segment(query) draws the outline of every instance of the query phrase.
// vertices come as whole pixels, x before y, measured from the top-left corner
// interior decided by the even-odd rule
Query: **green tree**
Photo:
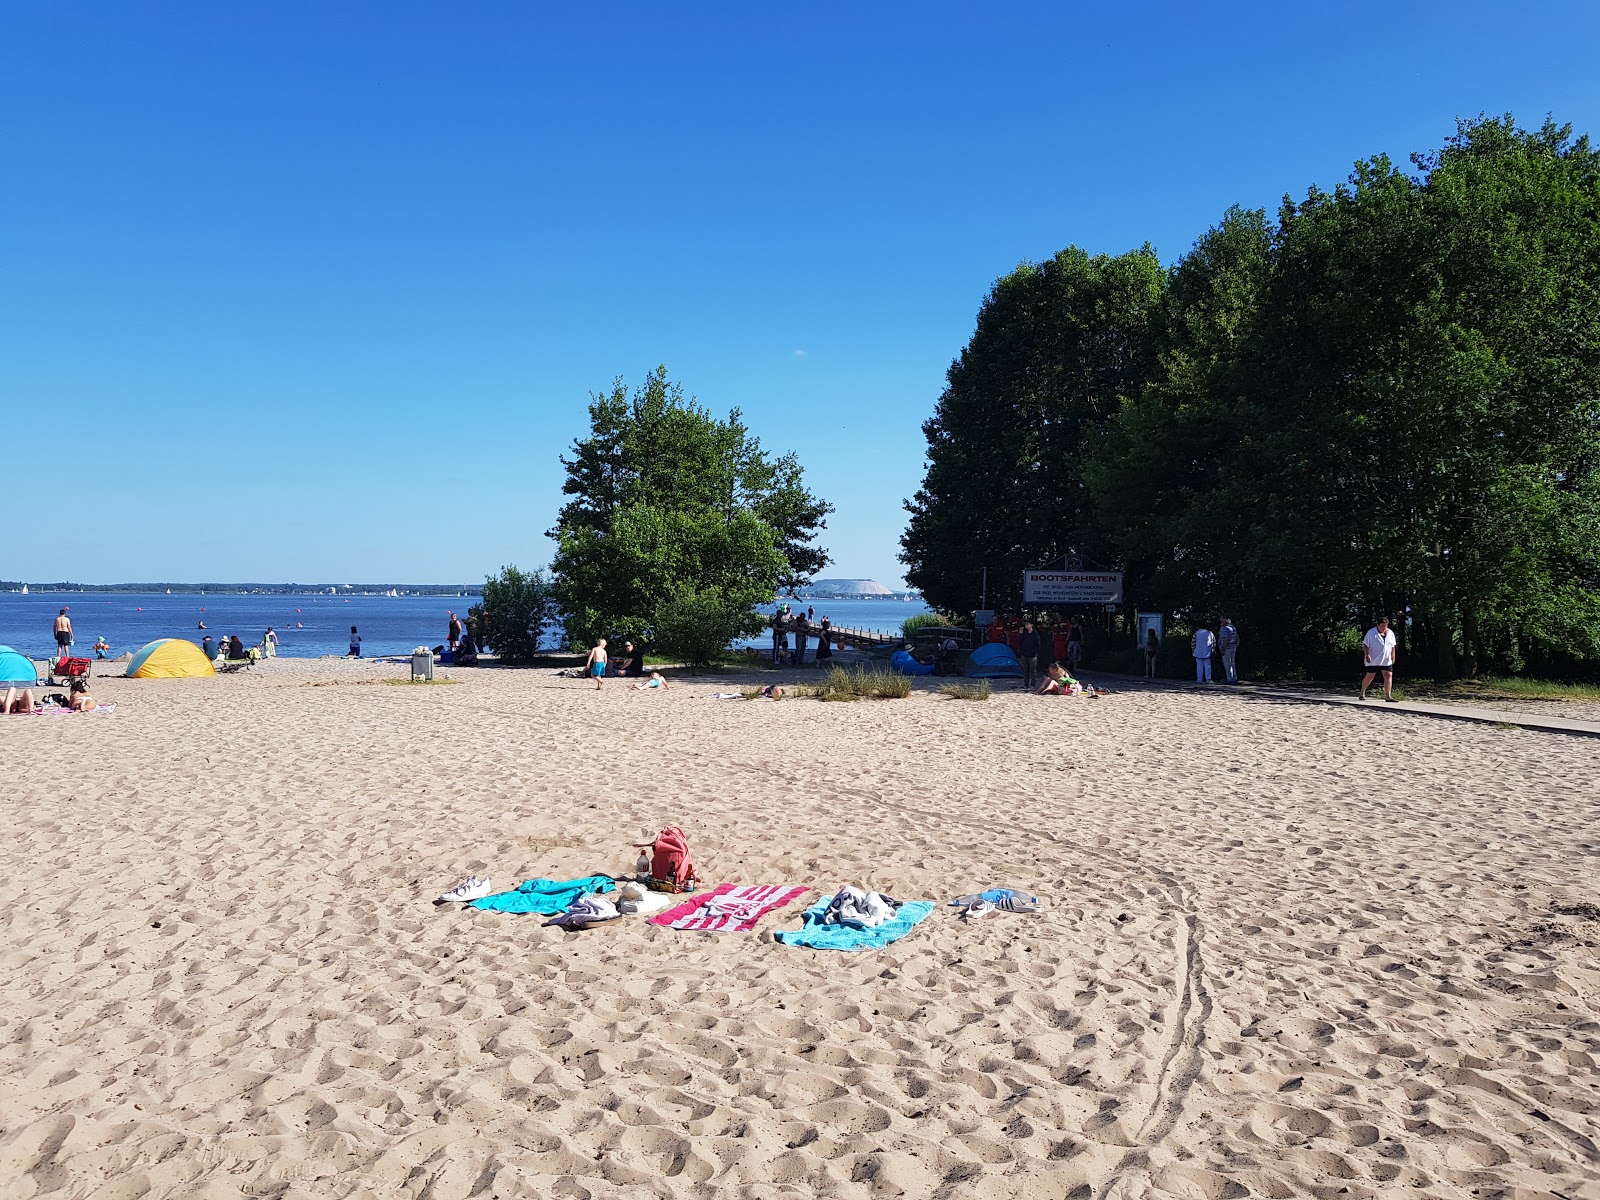
[[[974,335],[952,366],[934,414],[922,429],[928,441],[928,466],[922,486],[906,507],[910,515],[900,554],[910,581],[936,609],[969,613],[978,606],[981,567],[988,566],[992,603],[1018,603],[1022,571],[1073,550],[1102,561],[1114,551],[1099,527],[1084,468],[1097,452],[1107,421],[1142,390],[1154,364],[1149,325],[1160,301],[1165,275],[1149,246],[1121,256],[1093,256],[1073,246],[1040,264],[1024,264],[996,282],[980,310]]]
[[[540,634],[556,617],[556,602],[553,586],[547,573],[541,570],[524,572],[508,564],[499,574],[486,577],[480,604],[472,606],[468,614],[469,627],[480,644],[492,649],[500,661],[507,663],[526,663],[539,653]]]
[[[569,638],[575,645],[612,635],[653,641],[660,650],[704,663],[708,638],[720,651],[734,638],[758,632],[763,622],[754,606],[773,600],[778,588],[800,586],[827,561],[826,551],[814,543],[832,507],[805,489],[802,470],[792,454],[772,458],[746,428],[736,410],[722,421],[688,399],[659,367],[630,395],[619,379],[610,392],[590,397],[590,432],[564,461],[568,500],[551,535],[559,544],[552,568]],[[692,637],[688,630],[696,619],[705,623]]]

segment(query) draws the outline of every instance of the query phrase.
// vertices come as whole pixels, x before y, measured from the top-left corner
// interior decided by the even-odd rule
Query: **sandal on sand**
[[[981,901],[962,910],[963,919],[969,921],[983,918],[998,911],[996,905],[988,901]]]
[[[491,893],[490,879],[471,876],[438,897],[437,903],[465,903],[486,897]]]

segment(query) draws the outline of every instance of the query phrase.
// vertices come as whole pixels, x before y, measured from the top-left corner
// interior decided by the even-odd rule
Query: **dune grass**
[[[986,678],[972,684],[953,682],[943,684],[939,689],[940,694],[957,700],[974,701],[987,701],[991,696],[991,682]]]
[[[836,666],[831,668],[815,688],[805,690],[825,700],[842,701],[861,699],[896,699],[909,697],[913,689],[911,678],[883,668],[858,667],[851,669]]]

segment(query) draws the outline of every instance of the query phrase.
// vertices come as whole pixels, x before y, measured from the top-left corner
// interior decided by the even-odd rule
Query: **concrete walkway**
[[[1373,711],[1407,713],[1435,718],[1514,726],[1531,730],[1600,737],[1600,705],[1594,721],[1584,721],[1483,707],[1409,701],[1387,702],[1382,697],[1381,682],[1377,681],[1364,702],[1353,691],[1348,693],[1296,689],[1252,684],[1189,684],[1178,681],[1119,677],[1122,687],[1132,682],[1139,686],[1169,689],[1218,691],[1270,700],[1345,705]],[[1104,676],[1109,681],[1117,676]]]

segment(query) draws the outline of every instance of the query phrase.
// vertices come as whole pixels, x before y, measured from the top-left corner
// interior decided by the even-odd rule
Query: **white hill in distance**
[[[866,579],[816,579],[809,590],[813,595],[846,598],[890,598],[898,594],[891,589],[874,580]]]

